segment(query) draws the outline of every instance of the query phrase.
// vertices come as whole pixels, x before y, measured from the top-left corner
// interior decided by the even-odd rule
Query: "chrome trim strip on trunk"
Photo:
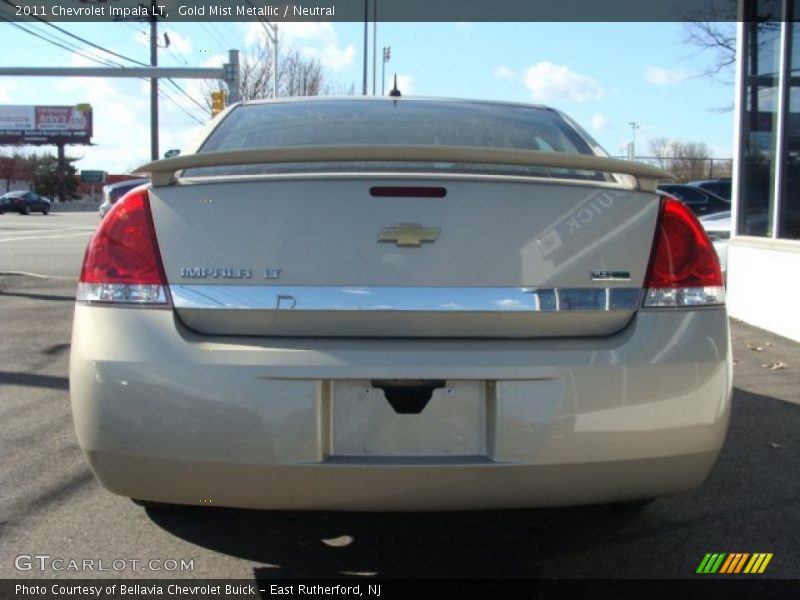
[[[176,309],[239,310],[252,310],[410,312],[470,312],[512,313],[590,311],[606,312],[635,310],[641,305],[642,289],[629,287],[592,288],[476,287],[397,287],[293,286],[179,284],[169,286]]]

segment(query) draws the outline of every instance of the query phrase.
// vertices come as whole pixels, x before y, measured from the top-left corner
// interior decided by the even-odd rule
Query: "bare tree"
[[[321,65],[317,59],[304,59],[296,50],[291,52],[280,60],[279,65],[283,65],[279,73],[279,93],[283,96],[315,96],[321,94],[323,83],[323,77]]]
[[[325,77],[319,59],[304,58],[297,50],[291,50],[279,53],[278,91],[278,97],[295,96],[311,96],[320,95],[325,88]],[[265,38],[242,55],[240,62],[240,79],[239,92],[242,100],[271,98],[273,94],[273,48]],[[211,109],[210,91],[222,89],[222,84],[217,81],[206,83],[205,90],[205,103]]]
[[[665,138],[655,138],[650,141],[650,151],[659,167],[672,173],[680,181],[691,181],[708,177],[712,159],[712,153],[707,144],[700,142],[685,142],[678,140],[669,140]]]
[[[686,24],[685,29],[685,42],[693,46],[698,50],[698,54],[705,55],[707,61],[697,75],[703,77],[712,77],[727,84],[733,84],[732,76],[736,60],[736,33],[735,24],[729,23],[718,23],[706,21],[699,21]]]
[[[739,4],[738,0],[709,0],[705,3],[695,5],[692,11],[683,15],[687,22],[685,26],[685,41],[696,48],[698,55],[702,55],[706,62],[697,76],[712,77],[728,84],[733,84],[733,74],[736,61],[736,21],[743,20],[751,40],[751,50],[749,61],[757,60],[757,52],[752,52],[752,49],[759,49],[770,43],[780,35],[780,24],[782,17],[780,4],[770,0],[754,0],[743,5],[747,12],[740,16],[738,10]]]

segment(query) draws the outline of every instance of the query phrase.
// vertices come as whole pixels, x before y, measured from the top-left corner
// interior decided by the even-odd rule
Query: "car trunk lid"
[[[505,177],[362,174],[358,176],[310,175],[194,180],[153,188],[151,205],[166,274],[177,314],[186,326],[205,334],[275,336],[413,337],[552,337],[608,335],[626,326],[639,306],[660,204],[656,193],[626,189],[612,183]]]

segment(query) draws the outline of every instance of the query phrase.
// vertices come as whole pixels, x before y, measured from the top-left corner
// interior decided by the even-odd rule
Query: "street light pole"
[[[373,71],[372,76],[373,82],[372,89],[372,95],[374,96],[376,93],[376,76],[377,54],[377,0],[373,0]]]
[[[150,81],[151,151],[151,160],[159,160],[159,134],[158,129],[159,125],[158,104],[158,79],[153,77]],[[158,64],[158,49],[157,26],[157,17],[152,15],[150,23],[150,66],[155,68]],[[155,0],[152,1],[151,6],[153,9],[151,14],[155,15]]]
[[[385,95],[385,71],[386,63],[390,61],[391,55],[391,47],[386,45],[383,49],[382,72],[382,96]]]
[[[363,74],[362,95],[367,96],[368,76],[368,34],[369,0],[364,0],[364,37],[363,60]]]
[[[630,121],[629,125],[632,129],[632,139],[630,148],[629,153],[629,160],[634,160],[636,155],[635,152],[635,148],[636,130],[640,128],[640,124],[634,121]]]
[[[267,36],[267,40],[271,43],[273,48],[272,55],[272,67],[273,89],[272,95],[273,99],[277,98],[278,88],[278,26],[275,24],[268,21],[261,20],[262,26]]]

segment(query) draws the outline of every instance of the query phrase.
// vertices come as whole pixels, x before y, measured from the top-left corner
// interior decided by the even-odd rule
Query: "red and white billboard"
[[[53,144],[89,144],[92,133],[92,107],[86,103],[73,106],[38,106],[0,105],[0,144],[23,144],[30,145]]]

